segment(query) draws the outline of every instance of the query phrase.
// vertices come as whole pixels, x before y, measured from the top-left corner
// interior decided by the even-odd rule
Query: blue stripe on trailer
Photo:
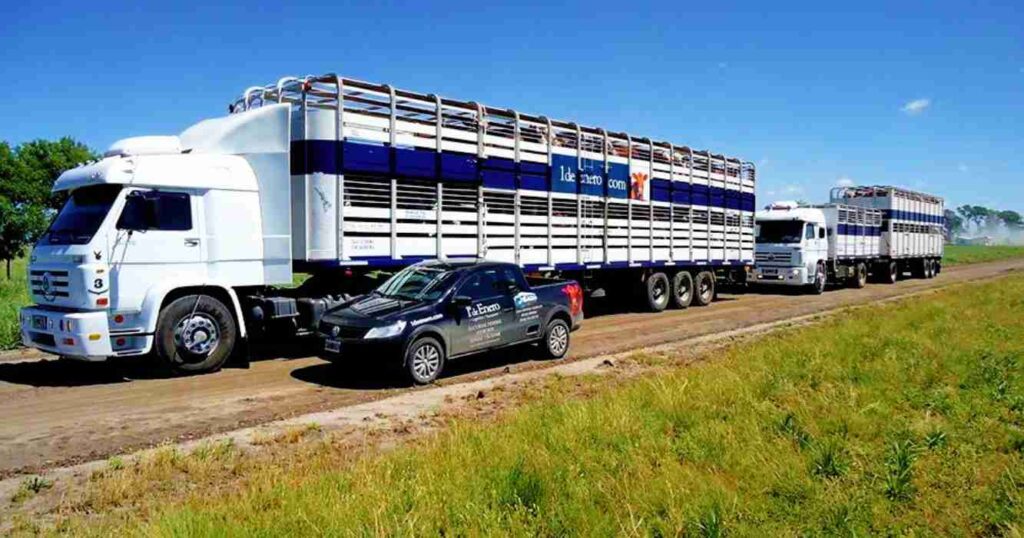
[[[606,172],[602,161],[557,154],[552,156],[553,166],[494,157],[480,159],[474,155],[406,147],[391,147],[382,143],[347,140],[340,143],[330,140],[297,140],[291,144],[291,174],[298,175],[316,173],[335,174],[358,173],[451,181],[480,182],[487,187],[499,189],[520,189],[593,195],[619,199],[629,198],[629,168],[625,164],[608,162]],[[651,198],[656,201],[748,211],[755,211],[755,195],[721,187],[670,181],[654,177],[651,181]]]

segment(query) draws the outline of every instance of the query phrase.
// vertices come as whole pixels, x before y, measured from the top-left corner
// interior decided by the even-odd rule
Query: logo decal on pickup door
[[[466,313],[468,317],[472,318],[488,314],[499,312],[501,309],[499,302],[485,305],[483,304],[468,306],[466,308]]]
[[[514,296],[514,304],[517,309],[521,309],[532,303],[537,302],[537,294],[530,292],[520,292]]]

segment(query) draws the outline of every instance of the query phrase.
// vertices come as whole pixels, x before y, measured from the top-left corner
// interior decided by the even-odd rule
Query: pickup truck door
[[[489,267],[475,271],[467,277],[455,292],[454,297],[468,297],[469,305],[456,305],[450,336],[450,355],[458,355],[498,346],[516,341],[515,326],[514,320],[515,316],[513,298],[507,288],[502,289],[499,268]]]

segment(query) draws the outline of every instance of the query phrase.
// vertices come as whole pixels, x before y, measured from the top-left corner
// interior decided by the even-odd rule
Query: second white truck
[[[753,281],[760,284],[804,287],[815,293],[822,293],[828,283],[863,287],[870,276],[880,282],[893,283],[907,271],[920,278],[931,278],[940,272],[943,249],[943,199],[931,195],[888,186],[842,187],[832,190],[829,204],[803,205],[793,202],[775,202],[756,214],[757,235],[755,251],[756,264]]]

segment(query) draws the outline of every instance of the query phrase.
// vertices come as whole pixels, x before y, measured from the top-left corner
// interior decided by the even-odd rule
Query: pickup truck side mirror
[[[459,307],[464,307],[472,305],[472,298],[468,296],[462,295],[457,295],[452,298],[452,305]]]

